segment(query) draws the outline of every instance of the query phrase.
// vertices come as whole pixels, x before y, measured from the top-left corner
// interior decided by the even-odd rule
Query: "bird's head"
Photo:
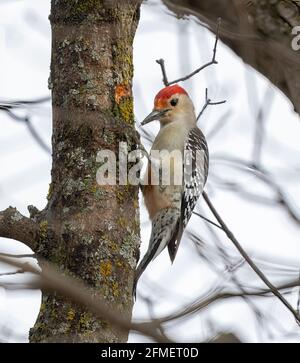
[[[188,122],[190,120],[191,122],[195,121],[195,116],[194,107],[192,102],[187,92],[183,88],[176,84],[166,87],[159,91],[155,98],[153,111],[146,117],[142,123],[144,125],[155,120],[159,120],[162,126],[170,123],[176,121]]]

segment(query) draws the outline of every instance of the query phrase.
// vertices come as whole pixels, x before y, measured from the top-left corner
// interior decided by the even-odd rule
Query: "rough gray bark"
[[[293,37],[292,30],[294,26],[300,25],[300,1],[262,0],[168,0],[162,0],[170,10],[179,16],[194,15],[201,21],[209,25],[212,30],[216,29],[215,25],[218,17],[222,17],[222,25],[220,33],[222,40],[245,61],[265,76],[284,93],[291,100],[296,112],[300,113],[300,80],[298,76],[300,71],[300,61],[299,52],[293,50],[291,44]]]
[[[96,173],[99,165],[96,161],[97,152],[103,149],[118,151],[119,141],[126,141],[131,149],[135,149],[137,140],[134,128],[133,101],[131,90],[133,72],[132,45],[139,17],[140,0],[115,1],[97,0],[52,0],[50,18],[52,29],[52,52],[50,86],[52,90],[53,118],[53,155],[52,180],[49,191],[47,208],[40,212],[31,207],[31,218],[25,218],[12,208],[0,213],[0,235],[18,239],[33,248],[34,252],[45,260],[55,264],[61,271],[82,279],[104,297],[107,302],[129,320],[132,309],[132,289],[133,273],[136,263],[140,241],[139,230],[138,186],[99,186],[96,181]],[[125,342],[129,332],[113,329],[104,319],[98,319],[87,311],[61,296],[43,291],[41,310],[34,327],[30,331],[30,342]]]

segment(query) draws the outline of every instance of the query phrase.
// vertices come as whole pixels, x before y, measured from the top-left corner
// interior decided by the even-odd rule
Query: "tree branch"
[[[36,223],[30,219],[24,216],[13,207],[10,207],[0,213],[0,237],[3,237],[17,240],[24,243],[29,247],[34,250],[36,247],[38,236],[39,229]]]
[[[99,317],[104,318],[113,325],[122,330],[133,330],[143,334],[152,338],[158,342],[170,342],[167,337],[161,335],[161,333],[157,331],[157,324],[150,322],[144,323],[132,322],[125,316],[110,307],[97,292],[89,288],[82,282],[59,272],[48,262],[40,260],[43,269],[26,262],[26,263],[0,256],[0,261],[13,266],[23,271],[32,273],[39,277],[39,284],[34,284],[34,288],[41,288],[58,293],[69,298],[80,305],[88,307],[90,311]]]

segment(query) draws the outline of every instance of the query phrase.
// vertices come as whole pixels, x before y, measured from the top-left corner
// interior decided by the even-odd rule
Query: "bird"
[[[155,120],[160,121],[160,129],[153,143],[146,171],[141,188],[145,204],[148,211],[152,226],[148,249],[135,271],[133,286],[133,294],[135,298],[138,280],[150,262],[155,259],[167,246],[171,263],[173,263],[176,256],[183,232],[189,221],[198,199],[202,193],[208,176],[209,160],[208,146],[204,135],[197,125],[197,119],[193,103],[186,90],[177,84],[163,87],[157,94],[155,98],[153,111],[147,116],[141,124],[143,126]],[[169,183],[162,179],[163,167],[169,166]],[[170,155],[176,155],[178,151],[182,158],[172,157]],[[175,182],[176,175],[179,175],[179,182]],[[153,176],[158,180],[153,184]]]

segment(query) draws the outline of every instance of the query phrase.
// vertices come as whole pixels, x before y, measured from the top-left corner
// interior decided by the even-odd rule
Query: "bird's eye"
[[[178,102],[178,98],[175,98],[171,100],[170,103],[174,108],[176,106]]]

